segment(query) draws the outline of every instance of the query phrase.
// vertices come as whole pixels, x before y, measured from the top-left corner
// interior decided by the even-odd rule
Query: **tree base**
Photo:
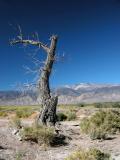
[[[56,109],[58,101],[58,97],[51,97],[51,98],[44,101],[43,100],[43,104],[42,102],[43,109],[39,116],[37,120],[37,124],[38,124],[41,125],[39,124],[50,126],[55,126],[56,120],[57,122]]]

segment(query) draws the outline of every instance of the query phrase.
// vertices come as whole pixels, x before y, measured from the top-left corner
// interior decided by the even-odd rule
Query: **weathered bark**
[[[49,80],[53,65],[55,58],[55,53],[57,41],[57,36],[52,36],[51,39],[51,43],[49,51],[47,52],[47,56],[45,64],[43,70],[41,74],[41,77],[39,82],[40,90],[42,101],[42,105],[43,109],[39,116],[38,121],[38,123],[41,123],[47,125],[49,123],[51,125],[55,125],[56,119],[56,108],[58,100],[58,97],[51,97],[49,84]]]
[[[29,44],[38,46],[44,49],[44,50],[47,54],[47,57],[43,68],[41,74],[41,76],[38,83],[39,83],[39,88],[41,96],[41,100],[43,109],[39,116],[37,121],[39,124],[41,123],[45,125],[55,125],[56,121],[56,108],[58,101],[58,97],[52,97],[49,85],[49,80],[51,73],[54,61],[55,61],[55,53],[57,42],[57,36],[52,36],[51,39],[50,47],[48,47],[42,43],[38,41],[29,40],[25,40],[21,39],[12,41],[11,43],[14,44],[22,43],[23,44]]]
[[[56,108],[58,100],[58,97],[50,97],[52,98],[47,99],[42,103],[43,109],[38,118],[38,124],[42,124],[41,123],[45,125],[51,125],[49,126],[53,125],[54,126],[56,122]]]

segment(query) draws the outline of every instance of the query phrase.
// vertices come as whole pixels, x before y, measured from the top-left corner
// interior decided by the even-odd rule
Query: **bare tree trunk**
[[[38,121],[38,123],[41,123],[47,125],[47,124],[51,125],[55,125],[56,119],[56,108],[58,101],[58,97],[51,97],[49,84],[49,80],[53,65],[53,64],[55,60],[55,53],[57,42],[57,36],[53,36],[52,35],[51,40],[50,50],[48,51],[46,60],[43,70],[41,74],[41,79],[40,77],[39,85],[42,101],[42,105],[43,109],[39,116]]]
[[[35,45],[40,47],[44,49],[44,50],[47,54],[47,57],[44,66],[42,70],[40,79],[39,80],[39,88],[41,96],[41,100],[43,109],[39,116],[37,122],[39,123],[37,124],[49,125],[55,125],[56,121],[56,108],[58,101],[58,97],[52,97],[49,85],[49,80],[51,73],[54,61],[55,61],[55,54],[57,42],[58,37],[53,35],[51,38],[51,42],[49,47],[48,47],[41,42],[40,41],[28,40],[23,40],[22,35],[18,40],[14,40],[10,43],[13,44],[18,44],[18,43]]]

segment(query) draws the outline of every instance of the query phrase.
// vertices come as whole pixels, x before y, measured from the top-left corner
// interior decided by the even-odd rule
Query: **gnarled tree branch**
[[[50,49],[48,48],[50,47],[46,47],[48,46],[39,41],[30,40],[26,40],[20,39],[18,40],[12,40],[10,43],[11,45],[20,44],[20,43],[28,45],[34,45],[42,48],[48,53]]]

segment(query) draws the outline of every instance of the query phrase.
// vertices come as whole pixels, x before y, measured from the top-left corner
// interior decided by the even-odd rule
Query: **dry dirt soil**
[[[113,139],[109,140],[100,141],[96,140],[92,140],[87,136],[80,133],[80,127],[79,129],[80,120],[86,115],[85,111],[79,111],[77,115],[78,119],[75,121],[67,121],[61,122],[60,126],[62,131],[64,135],[65,135],[71,138],[66,140],[66,144],[59,146],[55,147],[51,147],[39,146],[37,144],[29,142],[21,141],[20,142],[16,136],[12,134],[12,130],[9,124],[9,119],[5,118],[1,118],[0,121],[0,160],[63,160],[69,155],[77,149],[79,148],[83,148],[87,149],[91,147],[94,147],[106,152],[110,153],[115,160],[120,160],[120,135],[116,135]],[[21,122],[25,125],[30,125],[33,123],[33,119],[25,119]]]

